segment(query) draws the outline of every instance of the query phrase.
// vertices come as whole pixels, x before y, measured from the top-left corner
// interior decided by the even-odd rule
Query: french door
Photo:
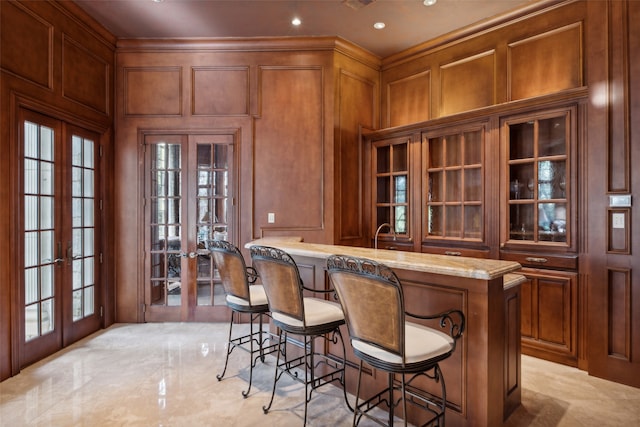
[[[228,315],[222,285],[206,246],[207,239],[217,239],[233,241],[234,218],[233,153],[235,134],[197,135],[145,135],[145,240],[145,321],[209,321],[226,319]]]
[[[18,244],[19,249],[15,254],[21,273],[17,278],[20,309],[20,366],[26,366],[97,330],[101,326],[99,269],[100,265],[100,240],[98,134],[28,110],[21,110],[19,117],[20,160],[18,164],[19,175]]]

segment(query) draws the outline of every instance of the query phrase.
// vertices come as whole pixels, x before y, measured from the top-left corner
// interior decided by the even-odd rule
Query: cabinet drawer
[[[542,253],[520,253],[501,251],[500,254],[500,259],[511,261],[515,261],[519,263],[524,267],[552,269],[577,270],[578,266],[578,256],[576,255],[566,256],[554,254]]]
[[[489,250],[464,248],[448,247],[422,246],[421,250],[423,254],[424,253],[444,255],[457,256],[471,257],[478,258],[489,258],[490,254]]]
[[[413,243],[409,242],[387,241],[378,241],[378,249],[405,251],[414,252],[414,247]]]

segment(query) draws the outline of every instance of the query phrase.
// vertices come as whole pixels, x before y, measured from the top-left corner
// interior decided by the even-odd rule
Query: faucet
[[[393,234],[393,240],[395,241],[397,240],[397,236],[395,231],[393,227],[390,223],[383,223],[377,228],[374,239],[374,248],[377,249],[378,247],[378,236],[381,230],[384,226],[387,226],[392,234]]]

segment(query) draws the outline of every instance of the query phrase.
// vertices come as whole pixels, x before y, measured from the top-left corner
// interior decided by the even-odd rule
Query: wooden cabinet
[[[506,215],[504,225],[507,229],[504,237],[506,241],[515,245],[522,243],[543,244],[569,248],[572,242],[570,237],[573,230],[573,224],[568,219],[572,218],[570,201],[572,169],[570,160],[571,144],[574,137],[572,132],[575,113],[575,109],[569,108],[505,119],[501,128],[506,159],[504,172],[508,188]]]
[[[571,106],[522,114],[501,119],[500,129],[503,164],[501,176],[504,218],[501,222],[500,258],[519,262],[528,281],[522,286],[522,315],[521,320],[523,353],[574,366],[578,364],[577,344],[578,330],[578,294],[577,277],[578,259],[576,246],[575,184],[577,180],[575,162],[577,107]]]
[[[423,191],[424,209],[422,213],[423,227],[423,240],[439,240],[482,241],[484,234],[484,190],[483,155],[485,135],[484,125],[475,125],[467,128],[454,129],[437,132],[425,132],[423,136]]]
[[[574,366],[578,366],[581,328],[578,323],[581,297],[578,284],[577,145],[580,126],[579,120],[584,114],[584,97],[532,102],[517,109],[493,109],[464,116],[441,119],[405,127],[378,131],[367,142],[371,150],[371,185],[372,233],[386,221],[395,227],[396,239],[385,230],[380,235],[379,248],[420,251],[426,253],[501,259],[520,262],[527,280],[522,289],[521,325],[523,353]]]
[[[372,149],[372,183],[371,181],[373,203],[371,236],[374,240],[377,233],[378,240],[378,247],[390,249],[413,250],[413,246],[411,237],[414,231],[412,223],[413,219],[411,210],[413,201],[411,195],[413,183],[409,180],[412,175],[413,146],[411,134],[373,141],[371,145]]]
[[[528,279],[521,286],[521,323],[522,353],[569,365],[576,366],[577,362],[577,281],[577,274],[573,272],[565,272],[524,268],[521,273]]]

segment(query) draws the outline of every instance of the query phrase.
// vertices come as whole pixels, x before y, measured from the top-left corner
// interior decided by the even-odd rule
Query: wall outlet
[[[275,223],[275,213],[268,213],[268,217],[267,219],[268,223]]]

